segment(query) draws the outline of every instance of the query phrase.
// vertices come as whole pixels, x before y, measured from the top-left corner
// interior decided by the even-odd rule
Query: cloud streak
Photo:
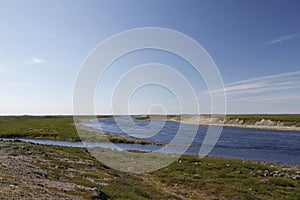
[[[270,41],[267,43],[270,45],[286,41],[294,38],[298,36],[295,34],[291,34],[289,35],[285,35]]]
[[[294,71],[292,72],[284,73],[268,76],[238,81],[227,84],[225,88],[226,93],[228,102],[243,102],[272,103],[277,103],[300,99],[300,71]],[[209,97],[208,91],[203,91],[198,99],[206,99]],[[213,91],[210,91],[210,95],[214,95],[217,96],[221,94],[222,89],[218,89]]]
[[[285,73],[268,76],[252,79],[235,82],[231,83],[226,86],[226,90],[229,102],[230,101],[256,102],[261,103],[275,103],[284,102],[297,99],[300,99],[300,71],[295,71],[293,72]]]
[[[250,94],[258,94],[256,93],[275,91],[288,90],[300,88],[300,71],[295,71],[293,72],[285,73],[269,76],[240,81],[231,83],[226,86],[226,90],[227,94],[233,95]]]
[[[33,58],[29,61],[29,63],[34,64],[40,64],[44,62],[44,60],[40,58],[35,57],[31,57]]]
[[[245,97],[233,99],[231,99],[231,102],[242,101],[246,102],[263,103],[280,103],[284,101],[297,100],[299,100],[300,98],[300,94],[294,94],[286,95],[277,94],[273,95],[270,95],[256,96]]]

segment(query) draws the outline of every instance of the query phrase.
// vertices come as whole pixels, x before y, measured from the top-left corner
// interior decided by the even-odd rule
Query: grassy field
[[[74,125],[73,116],[8,116],[0,116],[0,137],[5,138],[32,138],[53,139],[58,140],[79,141],[80,139]],[[225,117],[229,120],[234,119],[239,119],[243,120],[247,123],[251,124],[262,119],[268,119],[276,121],[281,121],[287,126],[296,126],[300,127],[300,114],[296,115],[256,115],[228,115]],[[117,137],[113,137],[111,141],[119,142],[127,142]],[[135,119],[142,120],[149,119],[149,116],[142,116]],[[180,118],[180,116],[170,115],[166,118]],[[103,118],[110,117],[112,116],[98,116],[98,118]],[[152,116],[158,119],[162,116]],[[210,115],[203,115],[208,117]]]
[[[294,168],[284,168],[280,166],[256,162],[257,161],[244,161],[233,159],[229,159],[210,157],[200,158],[197,156],[182,156],[180,160],[160,170],[150,173],[136,174],[120,172],[105,166],[89,154],[85,148],[79,148],[35,145],[22,143],[0,142],[1,149],[0,188],[0,197],[8,191],[15,199],[19,198],[21,194],[26,197],[33,192],[38,193],[42,199],[45,195],[54,193],[59,196],[72,195],[72,198],[79,197],[85,199],[90,199],[89,189],[95,186],[107,194],[112,199],[263,199],[300,199],[300,181],[295,178],[300,169]],[[40,171],[37,175],[36,171]],[[26,185],[22,184],[26,181]]]
[[[81,141],[76,129],[74,122],[73,116],[15,116],[9,116],[5,117],[1,116],[0,119],[0,138],[20,138],[43,139],[57,140],[70,141]],[[136,140],[112,134],[110,135],[96,134],[94,130],[88,129],[83,131],[85,132],[85,141],[91,140],[89,141],[107,142],[108,138],[110,142],[117,143],[132,143]],[[109,117],[107,116],[99,116],[102,117]],[[143,144],[143,141],[138,142]]]
[[[5,138],[38,138],[50,139],[63,140],[69,140],[78,141],[79,137],[77,133],[76,128],[73,123],[74,123],[72,116],[16,116],[6,117],[0,116],[0,137]]]

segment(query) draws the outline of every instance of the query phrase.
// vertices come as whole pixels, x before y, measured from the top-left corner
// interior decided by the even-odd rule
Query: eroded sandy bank
[[[168,118],[169,121],[175,121],[188,124],[205,125],[210,125],[227,127],[248,128],[258,129],[273,130],[295,131],[300,131],[300,127],[292,126],[286,126],[285,127],[284,122],[279,121],[275,121],[267,119],[261,119],[252,123],[252,124],[246,122],[245,120],[237,118],[238,119],[228,119],[212,117],[212,118],[205,116],[183,116],[181,120],[179,116],[174,117]]]

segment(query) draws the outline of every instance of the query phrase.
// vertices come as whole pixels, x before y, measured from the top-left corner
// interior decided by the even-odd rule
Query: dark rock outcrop
[[[92,199],[97,199],[104,200],[108,200],[108,195],[106,194],[102,191],[97,188],[92,188],[90,191],[91,200]]]

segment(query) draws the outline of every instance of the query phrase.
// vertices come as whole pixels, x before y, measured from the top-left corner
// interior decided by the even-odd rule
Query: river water
[[[286,165],[293,165],[300,164],[300,131],[287,131],[267,130],[243,128],[224,127],[217,143],[208,155],[213,156],[236,158],[254,160],[258,160],[267,162],[278,163]],[[180,139],[182,145],[186,144],[189,137],[189,133],[196,129],[197,131],[196,135],[191,145],[185,153],[188,154],[198,155],[200,147],[207,132],[208,126],[187,124],[181,124],[178,122],[166,121],[161,129],[161,121],[152,120],[149,126],[150,120],[136,120],[134,126],[128,122],[128,119],[124,118],[118,118],[117,121],[113,118],[100,118],[97,123],[96,119],[86,122],[85,125],[108,132],[122,134],[130,133],[131,136],[133,136],[149,140],[168,143],[174,138],[178,131],[179,125],[183,129],[186,135]],[[156,150],[162,147],[151,145],[140,145],[137,150]],[[159,129],[158,133],[146,139],[143,134],[145,132],[151,132],[152,128],[154,130]]]
[[[234,158],[256,160],[287,165],[300,165],[300,131],[286,131],[268,130],[241,128],[224,127],[220,136],[216,144],[212,150],[208,155],[213,156]],[[165,122],[152,120],[150,125],[150,120],[136,120],[134,125],[130,124],[127,118],[118,118],[117,121],[112,118],[102,118],[97,120],[95,119],[84,123],[86,126],[112,133],[123,134],[128,134],[131,136],[148,140],[169,143],[177,135],[180,125],[184,133],[179,140],[178,146],[171,148],[171,153],[176,153],[186,149],[185,154],[198,155],[204,138],[207,132],[208,126],[199,125],[183,124],[178,122],[168,121]],[[164,146],[152,145],[130,144],[119,143],[121,144],[82,142],[73,142],[50,140],[22,139],[17,139],[24,142],[28,142],[47,145],[53,145],[77,147],[100,147],[121,150],[159,151]],[[192,136],[189,134],[196,129],[196,134],[189,147],[184,147],[189,141]],[[155,135],[148,137],[150,132],[155,132],[155,130],[159,130]],[[4,140],[13,140],[11,139],[1,139]]]

